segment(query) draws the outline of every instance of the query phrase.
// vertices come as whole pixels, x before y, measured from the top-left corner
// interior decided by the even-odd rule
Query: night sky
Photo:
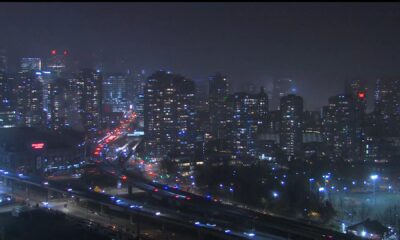
[[[71,57],[82,60],[82,65],[89,64],[95,59],[101,59],[104,63],[106,71],[119,71],[128,67],[134,69],[146,69],[148,73],[161,68],[185,75],[198,82],[207,80],[207,76],[220,71],[228,75],[235,90],[251,82],[270,88],[273,77],[292,77],[298,84],[299,94],[305,98],[306,109],[315,109],[326,103],[328,97],[342,91],[344,79],[360,78],[368,81],[370,96],[372,92],[374,79],[381,76],[400,76],[400,5],[395,3],[246,3],[46,3],[0,3],[0,44],[7,50],[11,67],[15,69],[19,57],[44,57],[52,49],[68,49]]]

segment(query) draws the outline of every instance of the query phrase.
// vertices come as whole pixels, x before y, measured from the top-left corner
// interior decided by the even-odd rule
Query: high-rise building
[[[68,51],[66,50],[59,52],[56,50],[51,50],[51,52],[49,58],[47,59],[46,70],[52,71],[55,75],[59,77],[62,73],[66,71],[66,58],[68,55]]]
[[[227,124],[228,112],[226,111],[227,105],[227,100],[229,92],[229,86],[228,82],[227,77],[220,74],[215,74],[217,75],[209,77],[209,109],[210,117],[211,133],[214,138],[218,139],[225,138],[227,133]]]
[[[15,127],[16,125],[16,112],[15,112],[11,103],[11,92],[11,86],[8,78],[6,73],[4,71],[0,71],[0,128],[11,127]]]
[[[289,78],[275,78],[273,82],[272,98],[271,103],[271,109],[275,109],[280,107],[280,99],[284,96],[285,96],[289,94],[296,94],[297,92],[297,88],[293,79]]]
[[[125,112],[129,109],[128,92],[127,86],[128,86],[127,82],[127,78],[125,74],[119,73],[111,74],[107,76],[103,82],[103,104],[105,108],[105,111],[110,112]]]
[[[133,92],[132,90],[133,96],[133,108],[137,114],[137,120],[138,124],[140,127],[144,127],[144,88],[146,84],[145,77],[145,72],[146,71],[142,70],[138,73],[134,74],[133,81]]]
[[[7,73],[8,71],[8,65],[6,53],[5,49],[0,47],[0,72],[4,72]]]
[[[150,155],[154,157],[162,157],[166,155],[185,156],[194,155],[195,119],[195,109],[194,105],[195,97],[195,86],[194,82],[180,75],[173,74],[165,71],[158,71],[148,78],[144,91],[144,127],[146,148]]]
[[[290,94],[282,97],[280,101],[281,120],[280,133],[280,144],[285,156],[289,159],[295,157],[302,157],[302,144],[303,122],[303,98],[294,94]]]
[[[229,96],[228,103],[229,119],[228,123],[229,129],[229,136],[228,138],[231,144],[234,158],[241,160],[245,158],[253,158],[257,156],[256,142],[257,136],[265,123],[268,110],[268,98],[262,87],[258,94],[250,94],[243,92],[239,92]]]
[[[21,72],[19,75],[16,91],[17,96],[16,99],[17,114],[21,116],[20,124],[31,127],[34,126],[39,126],[43,125],[46,118],[45,113],[43,109],[43,84],[41,80],[39,72],[33,71],[28,72]]]
[[[92,69],[82,69],[78,74],[76,81],[76,94],[78,101],[78,112],[80,113],[81,121],[84,129],[88,131],[95,131],[99,130],[101,126],[102,108],[102,74]]]
[[[272,134],[277,134],[280,132],[281,116],[281,111],[279,110],[273,110],[268,113],[266,123],[266,127],[265,131]]]
[[[49,85],[49,103],[50,123],[50,127],[55,130],[58,130],[70,126],[68,119],[70,101],[69,103],[70,93],[67,79],[59,78],[52,81]]]
[[[323,108],[323,135],[329,151],[331,160],[343,159],[349,161],[354,161],[360,158],[360,147],[357,143],[356,132],[356,107],[354,99],[352,95],[340,94],[329,98],[329,105]]]
[[[376,127],[379,131],[379,135],[384,136],[400,136],[400,78],[383,78],[376,81],[375,100],[374,115],[376,123],[375,122]]]
[[[322,142],[322,122],[321,115],[320,111],[304,111],[303,116],[303,143],[316,142]]]
[[[355,150],[359,156],[354,160],[360,160],[363,158],[362,155],[363,149],[365,144],[364,143],[366,139],[366,125],[367,117],[366,113],[367,107],[367,89],[364,82],[358,79],[356,79],[351,81],[347,81],[345,88],[345,94],[350,95],[354,102],[354,117],[355,137],[354,141]]]
[[[26,73],[32,71],[41,71],[42,69],[42,63],[40,58],[21,58],[20,67],[20,72],[22,73]]]
[[[6,73],[1,71],[0,72],[0,111],[8,110],[11,108],[10,97],[11,90]]]

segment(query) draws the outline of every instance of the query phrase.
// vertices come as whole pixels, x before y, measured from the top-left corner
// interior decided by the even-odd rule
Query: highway
[[[139,175],[126,170],[112,158],[105,159],[104,152],[109,150],[109,145],[125,136],[129,125],[129,121],[124,121],[121,127],[116,129],[105,137],[99,140],[93,155],[98,158],[97,165],[114,178],[124,180],[128,186],[133,186],[148,193],[145,202],[129,198],[94,192],[91,188],[72,188],[68,184],[64,184],[57,181],[14,173],[4,169],[0,169],[0,176],[6,179],[52,191],[61,193],[69,196],[88,200],[109,208],[136,216],[142,216],[162,223],[166,223],[192,230],[222,239],[341,239],[357,239],[352,236],[285,218],[274,216],[224,204],[214,199],[193,194],[165,185],[152,182]],[[130,142],[125,148],[136,148],[137,144]]]
[[[221,203],[217,200],[209,197],[205,197],[186,192],[173,187],[150,181],[139,174],[136,174],[123,168],[114,162],[102,159],[104,160],[97,162],[102,169],[110,174],[118,178],[124,178],[127,184],[135,187],[147,192],[151,197],[160,201],[160,203],[166,204],[165,208],[175,209],[181,213],[186,212],[184,216],[180,215],[179,217],[184,217],[185,221],[192,222],[197,228],[211,228],[235,236],[254,239],[277,239],[281,238],[285,239],[289,238],[298,239],[357,239],[355,237],[331,230],[282,217],[275,216]],[[111,145],[118,139],[125,136],[126,132],[123,126],[101,140],[100,145]],[[174,213],[169,213],[170,217],[174,216]]]
[[[56,181],[46,180],[41,178],[28,176],[11,172],[11,171],[0,169],[0,176],[9,181],[18,181],[16,182],[27,184],[27,186],[34,186],[51,191],[65,194],[75,198],[83,199],[94,202],[109,208],[131,214],[135,216],[138,215],[158,221],[168,223],[173,225],[191,229],[197,231],[199,230],[204,233],[222,239],[241,239],[245,238],[258,239],[285,239],[268,234],[262,234],[253,237],[252,234],[236,231],[232,229],[228,229],[209,223],[203,224],[197,221],[192,215],[181,213],[158,206],[154,206],[124,198],[102,193],[97,193],[87,189],[71,189],[68,185],[62,184]]]

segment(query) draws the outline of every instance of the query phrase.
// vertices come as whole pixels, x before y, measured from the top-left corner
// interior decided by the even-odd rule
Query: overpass
[[[123,169],[119,169],[114,166],[113,171],[116,176],[128,176],[126,179],[128,188],[134,186],[144,191],[148,192],[150,196],[161,201],[173,203],[180,201],[180,210],[190,214],[198,219],[206,219],[211,218],[215,224],[227,226],[224,230],[237,229],[249,238],[249,234],[253,234],[256,236],[261,236],[265,233],[272,234],[288,239],[338,239],[342,240],[347,239],[358,239],[360,238],[321,227],[304,223],[299,221],[269,214],[264,214],[250,210],[229,205],[214,201],[210,198],[200,196],[161,184],[150,181],[141,176],[135,175]],[[106,161],[99,164],[108,167],[113,167],[111,163]],[[243,227],[247,222],[248,227]],[[249,231],[250,228],[254,231]],[[202,226],[200,223],[198,226]]]
[[[14,173],[8,170],[0,169],[0,178],[3,178],[3,182],[11,186],[11,192],[13,192],[15,182],[25,185],[27,198],[31,187],[33,186],[47,191],[46,202],[51,192],[59,193],[99,204],[102,212],[106,208],[108,208],[129,214],[131,223],[135,222],[137,227],[136,232],[140,233],[140,224],[141,218],[145,218],[153,220],[162,224],[169,224],[197,232],[198,239],[204,239],[203,235],[212,236],[218,239],[286,239],[281,237],[266,233],[258,233],[256,237],[250,232],[244,232],[233,229],[228,229],[221,225],[217,225],[214,223],[202,223],[195,220],[194,216],[189,214],[181,213],[157,206],[147,205],[137,201],[101,193],[94,192],[87,189],[73,189],[66,185],[55,181],[47,180],[37,177]]]

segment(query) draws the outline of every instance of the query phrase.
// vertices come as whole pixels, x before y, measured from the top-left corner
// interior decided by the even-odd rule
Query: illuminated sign
[[[31,145],[32,149],[43,149],[45,145],[44,143],[32,143]]]

